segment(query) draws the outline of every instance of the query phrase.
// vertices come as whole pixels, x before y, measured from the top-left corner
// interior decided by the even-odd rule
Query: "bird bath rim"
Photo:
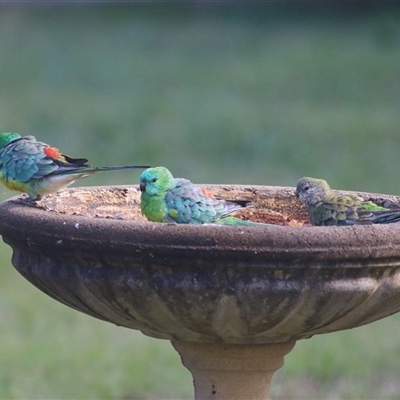
[[[339,227],[290,227],[268,226],[237,227],[208,225],[199,226],[140,222],[61,214],[26,205],[16,198],[1,203],[0,231],[5,242],[14,247],[13,264],[22,275],[41,290],[64,304],[100,319],[141,331],[146,335],[171,340],[216,343],[256,344],[286,342],[365,324],[400,311],[400,224]],[[247,194],[252,190],[262,196],[293,200],[293,188],[260,186],[208,185],[207,189]],[[86,192],[95,195],[103,191],[115,192],[122,187],[69,188],[61,197]],[[398,197],[363,193],[368,198],[399,202]]]
[[[273,258],[274,263],[279,260],[286,261],[295,257],[298,261],[305,260],[310,261],[310,267],[318,267],[326,257],[327,251],[331,256],[326,266],[335,267],[335,260],[345,261],[357,258],[369,258],[383,259],[385,266],[390,257],[396,257],[398,252],[396,247],[400,245],[400,224],[346,226],[342,227],[282,226],[276,225],[266,226],[236,227],[211,224],[201,225],[179,224],[163,224],[140,220],[136,221],[56,213],[22,201],[23,196],[19,195],[4,201],[0,207],[4,210],[0,224],[0,234],[19,240],[26,240],[32,243],[53,245],[59,248],[96,248],[105,241],[110,244],[110,252],[132,247],[132,238],[135,237],[135,246],[145,249],[155,248],[164,249],[171,247],[174,251],[181,249],[189,252],[208,251],[211,245],[215,257],[218,252],[234,251],[238,254],[242,253],[257,254],[260,261]],[[206,185],[212,190],[221,187],[225,190],[240,190],[254,188],[261,193],[282,191],[284,197],[292,195],[294,188],[289,187],[246,185]],[[364,197],[394,202],[400,201],[400,197],[364,192],[351,192]],[[94,192],[105,187],[79,187],[64,190],[73,193],[81,190]],[[35,224],[25,224],[27,218],[35,218]],[[107,186],[110,190],[127,186]],[[24,224],[23,232],[19,227]],[[36,238],[32,242],[32,234]],[[285,264],[279,266],[285,268]]]

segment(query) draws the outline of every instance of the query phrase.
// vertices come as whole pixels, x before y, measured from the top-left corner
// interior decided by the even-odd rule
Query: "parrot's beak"
[[[299,198],[299,193],[296,189],[295,194],[296,198]]]
[[[146,186],[145,182],[141,181],[140,182],[140,186],[139,184],[140,190],[141,192],[145,192],[146,188]]]

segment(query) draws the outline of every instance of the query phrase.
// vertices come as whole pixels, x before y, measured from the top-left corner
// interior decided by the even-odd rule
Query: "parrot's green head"
[[[295,194],[297,198],[301,201],[307,206],[312,206],[323,201],[327,194],[331,190],[329,185],[325,180],[312,178],[308,177],[302,177],[298,182],[296,188]]]
[[[17,133],[8,132],[6,133],[0,133],[0,149],[4,148],[6,145],[15,140],[21,138],[21,136]]]
[[[147,169],[141,174],[140,179],[140,189],[143,194],[145,193],[150,196],[155,196],[163,194],[172,188],[173,182],[173,177],[171,173],[167,168],[163,167],[156,167]]]

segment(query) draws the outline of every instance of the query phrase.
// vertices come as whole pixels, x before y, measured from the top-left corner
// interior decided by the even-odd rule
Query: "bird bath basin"
[[[293,188],[258,186],[204,185],[215,194],[227,198],[241,198],[255,202],[255,209],[244,211],[244,216],[255,220],[268,221],[287,226],[236,227],[207,225],[199,226],[149,223],[139,213],[139,192],[135,186],[81,188],[69,189],[43,199],[38,207],[24,201],[22,195],[1,203],[0,235],[13,249],[12,265],[31,283],[53,298],[79,311],[117,325],[139,330],[150,337],[170,340],[194,378],[196,399],[267,399],[272,374],[283,365],[283,358],[293,347],[296,340],[308,338],[314,335],[348,329],[372,322],[400,311],[400,224],[339,227],[309,227],[303,205],[294,198]],[[398,205],[399,197],[363,193],[357,193],[382,205]]]

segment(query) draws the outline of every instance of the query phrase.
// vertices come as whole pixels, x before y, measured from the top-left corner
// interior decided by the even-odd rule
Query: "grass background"
[[[32,134],[74,156],[87,156],[94,165],[142,163],[167,166],[177,176],[186,177],[195,182],[258,184],[294,186],[301,176],[325,177],[333,188],[400,194],[399,164],[400,132],[400,11],[395,5],[338,7],[329,6],[269,5],[242,7],[227,5],[211,6],[199,3],[192,5],[139,4],[121,5],[0,5],[0,109],[1,131],[15,131],[25,135]],[[0,399],[187,399],[192,397],[191,375],[184,369],[169,342],[148,338],[139,333],[105,323],[78,313],[46,297],[17,274],[10,264],[11,250],[2,243],[0,247]],[[400,346],[397,333],[400,319],[398,314],[367,326],[299,341],[273,380],[272,399],[399,399]],[[82,181],[81,185],[138,183],[138,172],[99,175]],[[0,199],[8,198],[13,193],[0,189]]]

